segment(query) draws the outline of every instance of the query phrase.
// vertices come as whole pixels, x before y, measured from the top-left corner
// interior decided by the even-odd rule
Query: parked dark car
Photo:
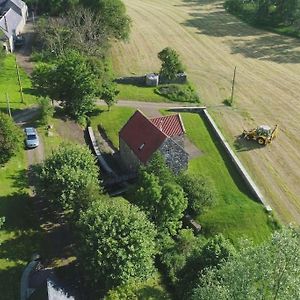
[[[14,38],[14,46],[16,47],[20,47],[24,45],[25,43],[25,37],[21,35],[17,36]]]

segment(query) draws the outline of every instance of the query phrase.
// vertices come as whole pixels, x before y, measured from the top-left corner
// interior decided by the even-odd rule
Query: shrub
[[[202,214],[207,208],[213,206],[216,201],[216,192],[214,187],[212,183],[207,179],[203,177],[195,176],[196,175],[183,174],[178,178],[178,182],[183,189],[187,197],[188,201],[188,209],[191,214],[195,216]]]
[[[49,97],[40,97],[38,100],[39,103],[41,107],[41,122],[43,125],[47,125],[49,122],[49,120],[52,116],[53,118],[54,111],[54,107],[51,103],[51,101]]]
[[[23,137],[21,129],[19,128],[9,116],[3,113],[0,113],[0,165],[4,164],[9,161],[9,159],[13,156],[20,150],[22,143]]]
[[[237,13],[241,12],[242,8],[243,10],[243,5],[242,1],[238,0],[226,0],[224,4],[224,8],[231,13]]]
[[[190,85],[169,84],[171,85],[164,85],[160,86],[155,89],[155,93],[162,96],[167,98],[172,101],[179,102],[190,102],[199,103],[200,101],[199,97],[197,93],[191,85]]]

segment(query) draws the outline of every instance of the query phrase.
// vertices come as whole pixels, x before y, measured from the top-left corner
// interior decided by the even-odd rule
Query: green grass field
[[[7,300],[19,299],[19,284],[23,268],[28,262],[35,251],[41,253],[40,246],[41,234],[35,221],[36,217],[33,213],[29,195],[29,191],[27,178],[26,163],[24,151],[22,150],[18,155],[12,158],[5,166],[0,168],[0,216],[5,216],[6,221],[3,227],[0,231],[0,286],[1,294],[0,299]]]
[[[5,109],[6,111],[7,105],[6,94],[7,92],[10,102],[10,106],[12,110],[25,108],[27,106],[35,103],[36,98],[33,92],[30,79],[23,69],[19,68],[20,75],[24,98],[25,103],[21,103],[21,99],[16,69],[15,60],[15,56],[8,54],[4,58],[0,58],[0,66],[1,70],[0,75],[0,109]]]
[[[155,93],[155,91],[154,93],[155,87],[141,87],[133,85],[127,84],[118,84],[118,88],[120,92],[117,97],[117,99],[122,100],[131,100],[149,102],[170,102],[168,99]]]
[[[115,148],[119,148],[119,141],[118,134],[119,130],[123,127],[135,110],[134,108],[122,107],[113,106],[110,111],[103,107],[99,106],[96,116],[91,116],[91,125],[94,131],[97,131],[99,126],[104,129],[107,136],[113,144]]]
[[[249,237],[256,242],[262,241],[271,233],[274,220],[265,211],[262,205],[256,201],[250,193],[231,161],[216,138],[206,122],[198,114],[186,113],[181,113],[187,133],[191,141],[202,151],[202,155],[190,161],[188,172],[206,176],[212,179],[215,185],[217,192],[217,205],[198,218],[198,220],[207,235],[213,235],[220,232],[235,242],[243,236]]]

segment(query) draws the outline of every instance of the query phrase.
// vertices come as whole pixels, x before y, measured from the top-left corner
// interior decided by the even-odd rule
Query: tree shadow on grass
[[[145,76],[130,76],[126,77],[121,77],[114,80],[115,82],[119,84],[130,85],[138,87],[146,87],[145,80]]]
[[[300,40],[296,38],[293,38],[281,35],[271,34],[266,31],[251,26],[236,18],[224,11],[221,3],[216,5],[215,9],[210,11],[206,10],[201,11],[201,3],[199,0],[199,5],[195,12],[190,13],[191,18],[183,23],[185,26],[197,28],[199,34],[217,37],[233,37],[224,42],[230,46],[232,54],[241,54],[248,58],[252,58],[261,60],[272,61],[279,63],[300,63]]]

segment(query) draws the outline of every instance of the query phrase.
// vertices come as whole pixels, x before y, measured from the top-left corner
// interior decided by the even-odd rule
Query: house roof
[[[141,111],[137,110],[128,121],[124,126],[119,133],[120,138],[126,143],[135,154],[142,163],[146,163],[150,159],[152,155],[160,146],[163,142],[168,136],[156,127]]]
[[[165,134],[170,137],[181,135],[185,133],[185,129],[180,116],[179,114],[173,114],[175,115],[163,116],[164,117],[151,118],[150,121],[159,129]]]
[[[0,26],[5,35],[9,38],[10,37],[14,35],[14,31],[22,21],[22,16],[20,15],[11,8],[5,13],[5,15],[1,17],[0,22]]]

